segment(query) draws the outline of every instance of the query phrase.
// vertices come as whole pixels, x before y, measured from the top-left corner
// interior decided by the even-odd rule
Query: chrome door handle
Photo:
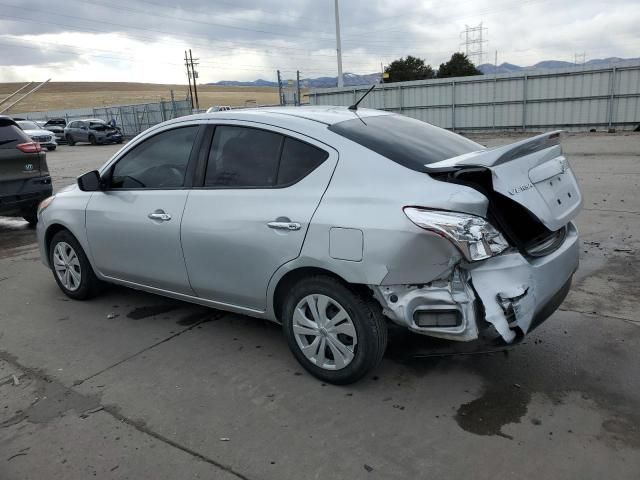
[[[291,222],[273,221],[273,222],[266,223],[268,227],[273,229],[288,230],[293,231],[300,230],[301,226],[301,224],[296,222]]]
[[[155,210],[157,211],[148,214],[148,218],[153,220],[164,221],[162,222],[171,220],[171,215],[161,210]]]

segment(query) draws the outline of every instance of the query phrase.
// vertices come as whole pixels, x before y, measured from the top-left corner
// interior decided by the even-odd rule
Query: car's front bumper
[[[121,143],[123,140],[123,136],[120,134],[113,134],[109,135],[103,134],[104,135],[96,136],[97,143]]]
[[[536,258],[526,258],[518,252],[505,253],[481,262],[457,266],[448,278],[421,285],[371,286],[377,300],[382,304],[385,314],[396,323],[422,334],[455,340],[470,341],[482,337],[491,338],[496,331],[505,342],[510,343],[537,326],[556,310],[568,292],[572,276],[578,267],[579,255],[578,231],[573,224],[569,224],[564,242],[559,248],[547,256]]]

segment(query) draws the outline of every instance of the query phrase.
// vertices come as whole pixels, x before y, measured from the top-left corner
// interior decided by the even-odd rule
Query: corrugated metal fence
[[[152,126],[170,119],[191,114],[191,106],[188,100],[162,101],[153,103],[76,109],[41,112],[32,112],[19,115],[27,119],[45,121],[50,118],[66,118],[67,122],[85,118],[99,118],[108,122],[113,118],[125,136],[134,136]]]
[[[581,130],[593,128],[633,128],[640,124],[640,63],[606,68],[591,68],[585,67],[510,74],[487,75],[384,84],[377,87],[360,105],[364,107],[393,111],[453,130],[476,130],[499,129],[539,130],[549,128],[562,128],[572,130]],[[350,105],[365,92],[368,86],[353,88],[314,90],[309,95],[310,103],[320,105]]]

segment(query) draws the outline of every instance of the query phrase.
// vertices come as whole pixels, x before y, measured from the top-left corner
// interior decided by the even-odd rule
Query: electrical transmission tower
[[[586,53],[582,52],[584,53],[578,54],[580,53],[574,53],[574,63],[576,66],[579,65],[584,65],[586,62]]]
[[[482,64],[484,52],[484,45],[488,41],[482,38],[484,34],[488,29],[484,27],[482,21],[478,26],[472,27],[465,25],[465,30],[460,35],[464,35],[465,41],[460,45],[464,45],[466,54],[468,58],[476,58],[475,64],[478,65]]]

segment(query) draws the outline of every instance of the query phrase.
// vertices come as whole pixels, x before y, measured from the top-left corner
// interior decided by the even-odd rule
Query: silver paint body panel
[[[274,308],[274,295],[279,282],[288,273],[301,268],[316,267],[332,273],[350,283],[368,285],[391,319],[417,332],[459,340],[477,339],[476,319],[471,317],[473,300],[483,301],[499,332],[503,322],[495,306],[497,293],[515,283],[532,285],[527,310],[534,312],[557,286],[554,279],[570,278],[577,266],[577,234],[568,236],[561,249],[535,263],[512,251],[474,264],[465,263],[456,247],[445,239],[415,226],[403,213],[403,206],[417,206],[487,216],[488,198],[470,187],[438,181],[426,174],[408,169],[327,129],[328,124],[355,118],[356,114],[342,107],[300,107],[235,110],[179,118],[153,127],[132,140],[99,170],[102,174],[125,153],[150,136],[165,129],[194,124],[232,124],[262,128],[305,140],[329,152],[329,158],[308,176],[290,187],[267,189],[212,189],[200,188],[165,191],[83,192],[76,187],[59,194],[42,214],[37,228],[43,263],[48,264],[45,238],[48,228],[59,225],[71,231],[85,250],[97,276],[104,280],[200,304],[278,321]],[[383,291],[424,284],[438,283],[439,292],[410,293],[426,306],[434,299],[452,298],[450,302],[466,312],[470,322],[459,332],[416,329],[407,315],[394,313]],[[274,221],[297,222],[301,229],[288,231],[268,227]],[[172,220],[158,223],[147,216],[158,208],[171,214]],[[366,121],[367,116],[389,114],[362,108],[357,115]],[[480,149],[475,155],[475,161],[492,151]],[[541,165],[544,161],[530,160],[529,166]],[[451,280],[457,270],[463,280]],[[511,333],[504,331],[503,338],[510,342]],[[453,287],[445,285],[452,281],[463,283]],[[469,285],[470,280],[476,288],[478,298]],[[456,164],[461,158],[440,163]],[[565,225],[576,212],[564,217]],[[520,320],[526,332],[527,319]]]

